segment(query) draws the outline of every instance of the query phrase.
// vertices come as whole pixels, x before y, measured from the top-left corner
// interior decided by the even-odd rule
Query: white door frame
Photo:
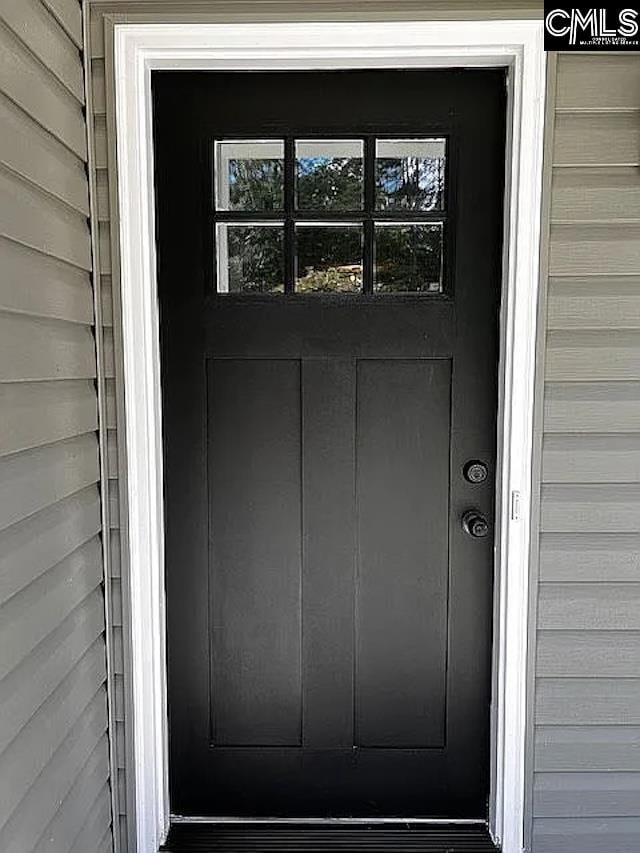
[[[128,580],[133,698],[132,716],[137,853],[156,853],[169,828],[167,708],[166,697],[162,441],[158,307],[157,302],[150,78],[152,69],[197,70],[500,66],[509,68],[505,214],[505,240],[501,326],[499,441],[496,520],[496,569],[491,759],[492,763],[490,829],[506,853],[522,853],[524,836],[530,516],[532,471],[534,382],[538,289],[545,71],[541,21],[503,21],[211,24],[115,24],[114,63],[118,179],[128,521]]]

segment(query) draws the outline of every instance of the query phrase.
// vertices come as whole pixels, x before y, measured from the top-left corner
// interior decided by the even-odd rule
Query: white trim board
[[[534,383],[544,117],[544,59],[541,21],[502,21],[215,24],[115,24],[115,95],[120,236],[128,519],[128,572],[133,695],[132,720],[135,784],[137,853],[156,853],[169,828],[163,545],[162,454],[158,309],[155,266],[153,164],[150,79],[152,69],[243,70],[420,67],[503,66],[509,69],[504,269],[501,326],[499,449],[497,503],[490,828],[506,853],[521,853],[525,835],[525,747],[530,518],[532,469]]]

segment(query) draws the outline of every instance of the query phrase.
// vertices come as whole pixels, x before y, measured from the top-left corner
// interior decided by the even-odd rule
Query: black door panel
[[[501,261],[505,93],[503,71],[386,71],[263,73],[153,73],[165,467],[166,557],[171,808],[183,815],[485,817],[488,790],[490,670],[497,389],[497,338]],[[362,140],[362,210],[295,211],[296,140]],[[374,159],[378,140],[437,139],[447,161],[439,164],[440,195],[425,193],[420,175]],[[282,158],[250,165],[264,180],[253,201],[242,200],[240,166],[213,157],[214,141],[282,139]],[[303,241],[298,229],[318,220],[362,230],[361,259],[352,237],[320,235],[296,262]],[[343,190],[359,203],[347,181],[359,180],[357,166],[338,164],[336,182],[313,190],[331,199]],[[271,182],[282,180],[282,210],[227,209],[234,205],[263,204]],[[473,537],[463,530],[463,514],[471,508],[489,522],[489,536]],[[220,168],[229,168],[229,199],[214,200]],[[488,471],[484,480],[464,475],[469,460],[482,460]],[[412,226],[441,222],[441,233],[411,231]],[[332,174],[314,154],[305,167]],[[352,144],[327,150],[358,152]],[[403,275],[415,290],[403,293]]]

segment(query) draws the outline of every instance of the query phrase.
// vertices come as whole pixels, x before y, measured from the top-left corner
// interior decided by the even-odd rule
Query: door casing
[[[541,21],[501,21],[213,24],[114,24],[114,60],[107,63],[111,110],[115,112],[115,138],[118,162],[117,189],[121,313],[119,405],[125,442],[121,479],[126,520],[123,553],[129,605],[126,622],[130,646],[131,701],[126,710],[131,716],[131,773],[134,778],[137,853],[155,853],[169,830],[163,535],[162,424],[160,390],[159,325],[156,284],[151,88],[151,70],[264,70],[411,67],[507,67],[508,75],[505,221],[500,340],[493,672],[492,687],[490,829],[505,853],[519,853],[525,845],[527,742],[526,720],[529,697],[529,601],[534,447],[534,387],[536,360],[545,78]]]

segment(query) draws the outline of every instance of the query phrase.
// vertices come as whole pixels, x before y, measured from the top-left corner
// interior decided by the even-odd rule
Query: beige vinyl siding
[[[534,853],[630,853],[640,846],[640,55],[579,55],[558,56],[551,198],[544,426],[541,480],[541,514],[535,714]]]
[[[108,853],[112,851],[102,551],[95,340],[93,330],[86,131],[84,116],[81,9],[78,0],[0,0],[0,363],[0,850],[4,853]]]

